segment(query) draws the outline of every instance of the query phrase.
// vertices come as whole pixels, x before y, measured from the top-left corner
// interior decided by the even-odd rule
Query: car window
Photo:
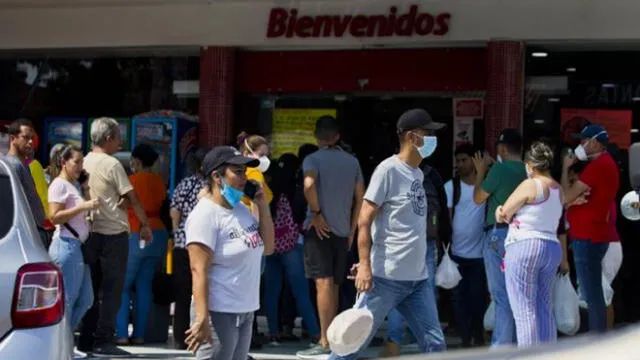
[[[0,166],[0,202],[1,206],[0,215],[0,239],[6,236],[10,230],[12,226],[14,215],[14,210],[13,195],[11,185],[11,181],[8,175],[4,173],[4,169]]]

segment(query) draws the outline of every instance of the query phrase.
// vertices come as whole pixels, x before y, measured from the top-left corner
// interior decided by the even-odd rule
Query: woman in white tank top
[[[552,290],[556,274],[562,259],[562,248],[556,235],[563,208],[561,186],[551,178],[550,171],[553,161],[553,152],[548,145],[539,142],[533,144],[525,156],[525,162],[529,179],[523,181],[502,206],[498,207],[495,214],[498,222],[509,223],[509,231],[505,244],[505,257],[504,261],[506,285],[509,300],[515,320],[518,346],[524,347],[542,343],[555,341],[558,336],[552,309]]]

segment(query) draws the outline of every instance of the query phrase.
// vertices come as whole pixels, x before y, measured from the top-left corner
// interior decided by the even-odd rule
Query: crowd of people
[[[92,149],[86,156],[76,146],[55,145],[50,154],[50,165],[44,172],[34,156],[37,138],[31,122],[17,119],[7,129],[11,141],[7,158],[19,176],[45,246],[63,274],[67,312],[72,327],[81,330],[75,356],[127,357],[128,353],[117,346],[143,344],[153,298],[152,281],[168,251],[172,251],[174,291],[173,338],[176,348],[194,351],[198,359],[246,360],[251,348],[299,339],[293,332],[295,317],[302,317],[302,334],[311,347],[296,354],[300,359],[355,359],[369,344],[386,318],[388,324],[382,357],[398,356],[405,341],[416,341],[422,352],[446,351],[447,345],[439,314],[435,274],[440,251],[447,247],[463,278],[453,290],[454,322],[464,347],[485,346],[483,316],[490,301],[495,305],[495,325],[490,342],[492,347],[516,344],[525,347],[555,341],[558,335],[553,314],[552,288],[557,274],[570,272],[569,257],[572,250],[579,291],[588,307],[589,330],[601,332],[610,327],[609,301],[603,293],[603,260],[608,251],[620,251],[615,224],[620,171],[607,149],[609,138],[605,128],[589,124],[580,134],[580,145],[571,152],[539,140],[524,150],[522,137],[515,129],[504,129],[495,145],[495,159],[471,144],[460,144],[454,151],[456,175],[446,183],[436,169],[425,163],[438,147],[438,131],[445,127],[420,108],[404,112],[397,121],[398,153],[378,164],[367,186],[357,159],[340,137],[340,124],[331,116],[318,119],[314,133],[318,145],[304,144],[298,151],[270,160],[269,141],[258,135],[239,134],[237,145],[194,150],[189,159],[190,175],[180,181],[169,198],[164,179],[153,170],[159,154],[149,145],[139,144],[131,152],[131,175],[113,155],[121,146],[118,122],[110,118],[97,118],[90,127]],[[327,331],[339,311],[353,306],[371,311],[374,321],[372,331],[359,349],[344,357],[331,352]],[[263,339],[256,326],[256,312],[262,308],[268,320],[268,335]],[[561,174],[554,174],[554,164],[561,164]],[[613,281],[616,269],[605,280]]]

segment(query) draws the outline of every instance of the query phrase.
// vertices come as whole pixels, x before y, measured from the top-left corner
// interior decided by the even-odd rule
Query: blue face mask
[[[221,194],[233,209],[241,201],[244,195],[244,192],[233,187],[227,184],[223,179],[222,183],[222,187]]]
[[[428,157],[432,155],[435,151],[437,147],[438,142],[436,136],[424,136],[423,139],[423,145],[420,147],[416,147],[416,148],[419,153],[419,154],[423,159]]]

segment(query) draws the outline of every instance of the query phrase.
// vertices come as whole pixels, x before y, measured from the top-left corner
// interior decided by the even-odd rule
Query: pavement
[[[133,355],[129,359],[149,359],[153,360],[174,359],[196,359],[193,355],[186,351],[174,350],[172,344],[167,343],[165,344],[153,344],[141,346],[125,346],[120,347]],[[257,360],[289,360],[298,359],[295,355],[297,351],[305,349],[309,347],[309,341],[283,343],[276,347],[265,345],[262,349],[250,352],[250,355]],[[376,358],[382,346],[372,346],[361,356],[368,358]],[[402,354],[416,354],[420,352],[416,344],[411,345],[406,345],[402,347]],[[258,323],[259,331],[263,333],[267,333],[267,322],[265,316],[258,316]],[[449,347],[454,347],[460,344],[459,338],[455,337],[447,336],[447,343]],[[378,332],[377,337],[383,338],[386,331],[386,322]],[[296,331],[299,336],[299,318]],[[169,339],[171,339],[171,330],[169,327]],[[99,359],[97,358],[89,357],[88,359]]]

